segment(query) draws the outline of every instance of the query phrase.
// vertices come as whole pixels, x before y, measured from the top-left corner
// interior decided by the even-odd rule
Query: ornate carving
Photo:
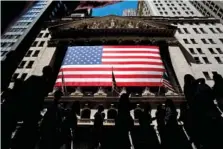
[[[143,97],[151,96],[155,96],[155,94],[150,92],[149,88],[147,87],[146,87],[142,94]]]
[[[106,97],[108,95],[103,91],[105,90],[101,87],[100,86],[98,92],[94,94],[94,97]]]
[[[74,21],[70,23],[64,24],[60,27],[66,28],[83,29],[133,29],[131,28],[140,29],[152,29],[150,28],[157,29],[169,29],[168,26],[168,25],[158,23],[147,20],[143,20],[139,18],[131,18],[131,19],[123,17],[113,16],[105,16],[107,17],[98,18],[94,18],[77,21]]]

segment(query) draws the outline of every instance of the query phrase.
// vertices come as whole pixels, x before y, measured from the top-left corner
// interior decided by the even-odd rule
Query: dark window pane
[[[26,67],[27,68],[32,68],[32,66],[34,62],[35,61],[30,61]]]
[[[27,61],[23,61],[19,64],[18,68],[23,68],[25,66],[26,62]]]
[[[36,41],[34,41],[32,45],[32,47],[36,47],[36,46],[38,42]]]
[[[39,47],[43,47],[44,43],[44,41],[41,41],[39,45]]]
[[[203,72],[204,76],[205,76],[206,80],[211,80],[211,78],[208,72]]]
[[[207,57],[202,57],[205,63],[207,64],[211,64]]]
[[[212,48],[208,48],[208,50],[209,50],[211,54],[216,54],[216,53]]]
[[[33,57],[38,57],[38,55],[40,51],[38,50],[34,52],[36,53],[33,54]]]
[[[21,77],[22,80],[25,80],[27,75],[27,73],[23,73]]]
[[[219,54],[223,54],[223,52],[220,48],[216,48],[216,50],[217,50]]]
[[[32,51],[30,50],[26,53],[25,57],[30,57],[30,56],[32,53]]]

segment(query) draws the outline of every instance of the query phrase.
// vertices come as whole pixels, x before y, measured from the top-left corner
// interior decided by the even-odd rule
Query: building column
[[[177,78],[181,88],[183,91],[184,83],[184,77],[186,74],[190,74],[193,75],[192,69],[190,67],[189,63],[187,62],[185,57],[181,50],[178,46],[169,46],[168,50],[169,50],[170,57],[171,61],[173,67]]]

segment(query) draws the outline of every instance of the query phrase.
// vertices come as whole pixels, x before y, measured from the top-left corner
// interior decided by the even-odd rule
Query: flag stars
[[[64,65],[89,65],[100,64],[102,56],[103,48],[102,46],[79,46],[75,47],[69,47],[66,55],[64,61]]]

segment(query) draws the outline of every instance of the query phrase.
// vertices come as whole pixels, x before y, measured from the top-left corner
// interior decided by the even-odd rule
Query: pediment
[[[115,16],[111,15],[111,16],[100,17],[92,18],[88,18],[80,20],[74,21],[76,20],[71,20],[65,23],[62,21],[56,25],[49,27],[50,30],[59,30],[76,29],[80,30],[83,29],[88,29],[92,30],[97,29],[114,29],[112,30],[119,29],[131,29],[146,30],[150,29],[159,30],[172,30],[173,33],[177,27],[171,26],[171,25],[158,22],[156,22],[153,20],[146,20],[139,18]]]

